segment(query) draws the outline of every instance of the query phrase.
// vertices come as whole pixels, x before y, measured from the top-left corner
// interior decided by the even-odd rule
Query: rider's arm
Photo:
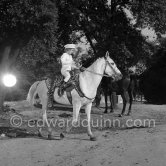
[[[61,63],[64,65],[72,65],[72,60],[68,54],[66,53],[64,53],[61,57]]]
[[[73,68],[77,68],[78,70],[78,68],[75,62],[72,57],[68,54],[64,53],[61,57],[61,61],[63,65],[69,65]]]
[[[71,63],[71,67],[74,68],[78,68],[73,60]]]

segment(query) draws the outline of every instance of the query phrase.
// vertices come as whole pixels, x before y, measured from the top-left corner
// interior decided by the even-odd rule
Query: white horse
[[[27,100],[29,102],[33,112],[34,106],[36,103],[37,105],[37,102],[35,98],[36,94],[37,96],[37,90],[36,92],[37,88],[38,84],[39,86],[40,81],[37,81],[33,83],[30,88],[28,93],[26,101]],[[40,102],[39,100],[38,102]]]
[[[82,106],[85,106],[85,111],[87,115],[87,123],[88,121],[87,128],[87,132],[89,137],[90,135],[90,140],[96,140],[96,139],[91,130],[90,119],[91,121],[91,111],[92,103],[96,95],[97,89],[100,83],[102,78],[105,74],[110,77],[111,77],[115,80],[118,80],[122,78],[122,74],[121,73],[114,62],[109,56],[108,52],[107,52],[105,57],[99,58],[88,68],[83,72],[82,71],[79,75],[79,81],[80,87],[85,96],[86,97],[80,97],[76,90],[74,88],[71,92],[72,97],[73,113],[73,117],[72,124],[76,124],[78,122],[78,118],[79,112]],[[28,92],[33,93],[33,94],[28,94],[28,97],[29,101],[33,101],[31,99],[34,93],[37,93],[41,101],[43,113],[43,122],[47,124],[49,135],[48,133],[48,138],[51,139],[51,137],[52,129],[48,121],[47,116],[47,105],[48,97],[47,95],[48,89],[46,85],[45,80],[38,82],[38,86],[35,86],[36,84],[33,87],[31,91]],[[57,87],[54,92],[54,100],[59,103],[64,104],[70,104],[67,98],[66,92],[62,97],[58,97],[58,87]],[[39,129],[39,133],[41,133],[41,129]],[[34,88],[36,87],[36,91]]]

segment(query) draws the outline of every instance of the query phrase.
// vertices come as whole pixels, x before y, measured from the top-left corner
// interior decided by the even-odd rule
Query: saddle
[[[70,99],[71,97],[71,92],[74,88],[77,91],[80,97],[84,97],[84,95],[81,90],[80,88],[79,81],[79,75],[81,71],[79,69],[75,69],[71,71],[70,72],[71,76],[69,80],[66,84],[67,84],[65,90],[67,93],[67,95]],[[52,79],[53,78],[49,78],[45,80],[46,84],[47,87],[50,93],[49,92],[50,97],[51,95],[52,97],[55,90],[55,88],[59,87],[63,82],[64,78],[64,76],[60,74],[56,76]],[[70,100],[71,102],[71,99]]]

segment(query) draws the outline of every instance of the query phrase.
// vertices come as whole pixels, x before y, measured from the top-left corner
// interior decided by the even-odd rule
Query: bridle
[[[106,61],[105,69],[104,72],[106,69],[107,63],[108,65],[114,72],[115,73],[117,72],[115,70],[107,59],[105,59]],[[104,76],[106,75],[106,77],[112,77],[106,74]]]
[[[98,75],[102,77],[104,76],[107,77],[113,77],[108,75],[109,74],[103,74],[97,73],[93,71],[91,71],[83,67],[81,67],[82,70],[87,71],[96,75]],[[105,67],[104,72],[106,69],[107,65],[109,65],[109,66],[115,73],[115,70],[110,63],[106,58],[107,57],[104,57],[106,64],[105,62]],[[106,53],[106,56],[110,55],[109,54],[108,50]]]
[[[91,71],[83,67],[80,68],[83,69],[85,71],[87,71],[96,75],[98,75],[102,77],[104,76],[107,77],[112,77],[106,74],[103,74],[97,73],[93,71]],[[108,64],[111,69],[115,72],[115,70],[110,63],[106,58],[107,57],[104,57],[105,61],[105,65],[104,72],[105,72],[107,65]],[[84,96],[85,97],[90,100],[96,99],[94,98],[96,97],[92,98],[87,97],[83,92]],[[110,55],[109,54],[108,50],[106,53],[106,56]]]

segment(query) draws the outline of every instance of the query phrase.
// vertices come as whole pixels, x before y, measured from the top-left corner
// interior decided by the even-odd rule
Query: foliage
[[[51,1],[44,1],[39,3],[41,3],[41,9],[39,5],[39,9],[37,10],[41,11],[37,14],[42,22],[46,21],[42,26],[42,30],[41,28],[37,30],[39,32],[36,32],[34,37],[33,35],[27,44],[23,48],[19,57],[21,66],[24,66],[24,70],[26,70],[26,73],[30,75],[32,72],[34,80],[35,79],[40,79],[49,74],[51,72],[48,70],[55,70],[57,69],[56,60],[57,56],[56,51],[57,51],[58,31],[57,33],[58,25],[58,11],[55,4]],[[40,17],[40,15],[44,15],[44,18]],[[36,36],[38,33],[39,33],[39,36]],[[37,22],[34,20],[36,25]]]
[[[50,0],[2,0],[0,3],[0,34],[1,32],[0,41],[0,47],[1,55],[0,62],[4,63],[9,62],[7,64],[11,71],[15,69],[15,73],[19,75],[18,82],[21,82],[23,86],[19,88],[24,88],[40,77],[44,77],[45,74],[50,73],[50,71],[45,71],[45,67],[49,70],[54,70],[58,68],[54,66],[56,57],[58,34],[57,30],[58,28],[58,10],[54,1]],[[7,53],[2,54],[6,48],[11,48],[7,55]],[[14,55],[13,52],[15,50],[19,50],[19,54]],[[10,63],[13,59],[15,63]],[[23,77],[24,74],[27,77]],[[4,62],[3,59],[7,60]]]
[[[73,0],[62,0],[58,2],[63,10],[64,15],[68,16],[68,20],[70,20],[70,24],[69,28],[73,31],[80,31],[84,33],[90,45],[93,50],[96,57],[104,56],[106,51],[109,50],[114,60],[118,63],[118,67],[122,69],[137,64],[138,60],[147,56],[148,56],[147,42],[146,44],[145,39],[141,34],[139,30],[130,23],[131,19],[127,17],[124,9],[127,8],[127,5],[130,4],[130,1],[118,1],[112,0],[110,5],[107,0],[99,0],[95,1],[87,0],[79,0],[81,1]]]
[[[26,1],[18,0],[2,0],[0,3],[0,11],[1,19],[0,24],[1,40],[2,42],[6,39],[10,41],[15,40],[13,42],[16,42],[17,40],[21,40],[25,42],[29,42],[30,39],[34,36],[41,39],[42,39],[44,35],[47,39],[51,37],[52,33],[54,33],[54,28],[56,28],[57,24],[57,10],[55,4],[53,3],[49,0],[24,0]]]
[[[165,0],[147,0],[143,0],[143,4],[142,2],[141,5],[138,5],[138,2],[133,3],[136,5],[131,4],[131,9],[133,12],[133,13],[137,19],[137,25],[135,26],[144,27],[149,27],[153,28],[156,32],[165,33],[166,29],[166,5]]]
[[[151,65],[148,69],[148,70],[143,73],[141,77],[140,86],[141,84],[141,89],[144,95],[146,100],[151,103],[166,104],[166,66],[166,47],[162,47],[158,49],[158,50],[154,55],[151,61]]]
[[[19,49],[21,50],[15,66],[19,72],[20,78],[24,78],[24,88],[30,85],[33,81],[41,79],[51,74],[51,77],[58,73],[60,66],[57,61],[57,57],[61,55],[63,47],[66,44],[73,41],[78,41],[83,36],[85,36],[91,47],[89,54],[92,58],[87,60],[87,55],[82,56],[83,65],[87,67],[94,59],[104,55],[107,50],[109,51],[111,56],[115,61],[120,69],[124,71],[128,67],[136,65],[139,61],[143,59],[148,62],[148,65],[151,66],[151,62],[153,49],[146,41],[146,39],[141,34],[140,28],[151,27],[157,32],[165,33],[165,11],[166,5],[164,0],[155,1],[147,0],[148,1],[140,0],[117,0],[94,0],[96,1],[88,0],[23,0],[1,0],[0,5],[0,30],[1,34],[0,39],[0,51],[8,45],[10,45],[12,50]],[[137,21],[135,25],[131,24],[131,19],[126,14],[125,9],[130,10]],[[73,32],[78,32],[82,34],[77,38],[73,36]],[[15,55],[11,52],[9,55],[9,61]],[[0,56],[0,62],[2,59]]]
[[[142,62],[138,62],[136,65],[136,70],[135,71],[136,75],[141,75],[145,70],[146,72],[146,65]]]

